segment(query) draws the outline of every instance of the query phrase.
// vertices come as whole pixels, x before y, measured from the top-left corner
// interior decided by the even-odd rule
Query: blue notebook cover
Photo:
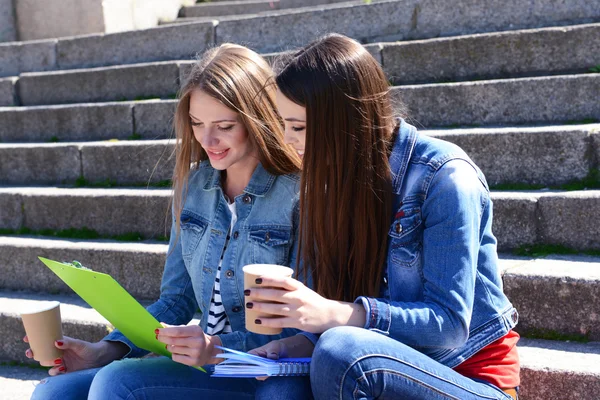
[[[311,358],[285,358],[273,360],[223,347],[215,346],[224,352],[215,356],[225,360],[220,363],[215,365],[212,377],[226,377],[249,378],[275,376],[308,376],[310,371],[310,364]]]

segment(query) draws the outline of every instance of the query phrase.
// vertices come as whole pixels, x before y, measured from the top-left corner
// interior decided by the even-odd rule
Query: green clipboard
[[[164,344],[156,339],[154,330],[163,326],[110,275],[93,271],[88,269],[78,268],[71,265],[44,258],[37,257],[85,301],[125,335],[132,343],[141,348],[160,355],[171,357],[171,353],[166,349]],[[205,372],[202,367],[194,367]]]

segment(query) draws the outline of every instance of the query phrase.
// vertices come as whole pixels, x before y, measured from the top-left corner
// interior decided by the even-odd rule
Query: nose
[[[299,140],[298,139],[297,134],[290,129],[285,129],[284,132],[284,143],[287,144],[293,144],[298,143]]]
[[[215,129],[212,127],[205,127],[202,133],[200,138],[200,142],[203,147],[216,147],[219,143],[218,137],[217,137]]]

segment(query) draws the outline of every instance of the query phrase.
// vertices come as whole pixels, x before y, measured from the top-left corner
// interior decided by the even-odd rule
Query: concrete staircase
[[[506,292],[520,312],[519,332],[526,337],[519,346],[522,363],[522,399],[600,399],[600,126],[600,74],[589,72],[600,64],[600,8],[584,0],[483,1],[385,0],[368,3],[317,0],[244,1],[203,3],[182,9],[179,23],[141,31],[0,44],[0,170],[0,294],[0,360],[25,363],[22,325],[15,311],[24,303],[58,298],[63,304],[64,334],[97,341],[105,335],[108,323],[73,295],[36,257],[81,261],[84,265],[110,274],[144,303],[156,299],[166,250],[166,226],[170,190],[165,185],[173,167],[170,123],[176,102],[173,97],[191,65],[194,55],[213,45],[229,41],[245,44],[267,55],[305,44],[319,34],[336,31],[359,39],[382,64],[392,84],[392,94],[404,102],[410,121],[425,133],[457,143],[465,149],[485,173],[492,188],[495,211],[494,231],[498,238]],[[0,381],[15,388],[8,398],[26,398],[41,375],[38,369],[0,365]]]

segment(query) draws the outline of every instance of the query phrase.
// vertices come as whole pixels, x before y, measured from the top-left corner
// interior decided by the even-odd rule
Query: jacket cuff
[[[378,299],[361,296],[355,300],[355,303],[360,303],[364,306],[366,313],[366,322],[364,328],[380,332],[388,336],[391,323],[391,309],[387,303],[376,300]]]
[[[123,343],[129,347],[129,352],[122,358],[140,358],[148,354],[149,351],[140,348],[136,346],[119,331],[115,329],[102,339],[105,341],[112,341],[119,342]]]
[[[243,351],[245,352],[249,350],[245,348],[244,341],[239,333],[240,332],[229,332],[231,333],[222,334],[218,335],[221,341],[223,347],[234,350]]]

